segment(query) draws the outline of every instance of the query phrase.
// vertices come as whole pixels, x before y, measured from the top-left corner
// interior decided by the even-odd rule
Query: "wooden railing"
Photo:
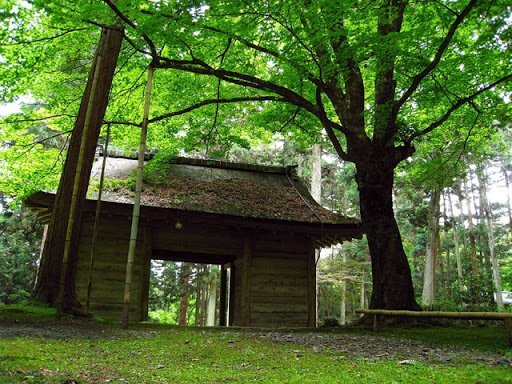
[[[369,309],[356,309],[356,313],[368,314],[374,316],[374,331],[379,331],[380,327],[380,322],[383,316],[394,317],[405,317],[428,318],[443,318],[465,320],[503,320],[507,330],[510,347],[512,344],[512,313],[490,312],[454,312],[432,311],[419,311],[397,310]]]

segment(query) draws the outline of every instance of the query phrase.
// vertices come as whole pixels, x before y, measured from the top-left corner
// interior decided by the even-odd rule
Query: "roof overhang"
[[[284,232],[307,235],[313,239],[316,247],[327,247],[356,238],[362,238],[364,230],[361,222],[356,220],[350,222],[337,224],[331,223],[313,223],[284,220],[247,217],[223,214],[147,206],[141,206],[140,215],[141,222],[170,222],[178,219],[183,223],[189,222],[194,223],[215,223],[215,226],[234,227],[240,230],[259,230],[273,232]],[[33,212],[46,224],[50,223],[56,193],[44,192],[37,192],[24,200],[25,206]],[[133,211],[133,204],[116,202],[102,201],[101,206],[102,215],[124,216],[130,219]],[[87,198],[83,210],[92,214],[96,211],[97,202]]]

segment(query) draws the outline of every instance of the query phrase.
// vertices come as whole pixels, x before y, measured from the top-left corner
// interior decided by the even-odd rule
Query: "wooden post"
[[[140,214],[140,201],[142,189],[142,177],[146,145],[147,128],[148,124],[150,100],[153,72],[153,67],[150,65],[148,72],[145,100],[143,124],[142,126],[138,161],[137,172],[136,191],[135,195],[129,246],[126,268],[125,285],[123,303],[122,328],[127,328],[129,320],[129,309],[131,292],[132,272],[135,255],[138,230],[138,226]]]
[[[307,256],[307,308],[308,311],[307,324],[308,327],[315,327],[317,318],[316,311],[317,304],[316,301],[316,251],[312,240],[311,250]]]
[[[148,319],[149,292],[150,288],[151,264],[151,254],[152,250],[151,241],[151,230],[146,226],[144,227],[143,250],[141,257],[141,268],[139,281],[140,293],[139,307],[140,321],[147,321]]]
[[[251,240],[247,235],[244,239],[243,251],[242,268],[241,300],[241,326],[249,326],[250,322],[250,282],[252,258],[252,251]]]
[[[374,332],[379,332],[380,328],[380,315],[376,314],[374,316],[374,324],[373,328]]]
[[[512,318],[505,318],[504,320],[505,326],[507,330],[509,342],[509,346],[512,347]]]
[[[231,263],[230,263],[229,286],[228,312],[228,321],[227,325],[229,326],[233,325],[233,321],[236,303],[235,302],[235,287],[236,283],[235,278],[236,273],[235,263],[233,262]]]
[[[220,312],[219,326],[226,326],[227,306],[227,271],[226,264],[221,264],[221,268],[220,303]]]

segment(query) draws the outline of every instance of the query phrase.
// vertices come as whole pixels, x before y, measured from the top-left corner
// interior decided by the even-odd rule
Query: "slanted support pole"
[[[153,72],[153,67],[150,65],[148,72],[145,100],[143,124],[142,125],[140,144],[138,159],[136,187],[132,218],[129,247],[127,259],[126,270],[124,296],[123,301],[122,328],[127,328],[129,321],[129,313],[133,267],[135,256],[138,231],[138,227],[140,215],[140,204],[142,188],[142,175],[144,166],[144,162],[149,112],[151,91]]]

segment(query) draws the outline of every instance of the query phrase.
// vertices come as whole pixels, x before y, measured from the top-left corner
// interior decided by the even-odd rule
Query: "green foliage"
[[[0,209],[0,302],[5,304],[20,303],[27,301],[30,297],[36,276],[37,262],[39,254],[42,231],[42,225],[35,217],[18,203],[12,210],[7,207],[5,198],[2,197]]]
[[[169,166],[175,161],[173,161],[180,153],[174,148],[170,148],[168,149],[163,149],[157,152],[150,161],[146,164],[144,168],[143,175],[145,179],[156,177],[159,175],[165,174],[169,168]]]

